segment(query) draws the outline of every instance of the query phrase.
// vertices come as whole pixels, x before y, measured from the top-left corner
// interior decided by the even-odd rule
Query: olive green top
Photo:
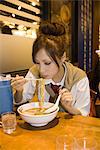
[[[72,65],[71,63],[67,62],[65,62],[65,64],[67,71],[65,79],[65,84],[64,82],[65,85],[64,86],[70,91],[75,83],[76,83],[85,77],[86,77],[86,73],[81,69],[77,67]],[[36,65],[35,64],[30,68],[30,72],[37,78],[39,78],[39,71]]]

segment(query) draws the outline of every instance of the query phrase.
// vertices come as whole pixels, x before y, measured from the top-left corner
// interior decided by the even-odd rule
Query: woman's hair
[[[65,33],[65,29],[63,25],[59,23],[51,23],[47,22],[45,23],[41,23],[38,34],[37,38],[33,44],[32,51],[32,58],[34,63],[35,63],[35,59],[37,52],[41,49],[45,49],[46,52],[48,56],[52,58],[59,67],[56,57],[61,58],[66,50],[67,46],[66,44]]]

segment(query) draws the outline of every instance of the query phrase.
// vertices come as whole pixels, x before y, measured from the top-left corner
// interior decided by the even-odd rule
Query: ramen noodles
[[[45,88],[45,84],[44,79],[41,78],[39,81],[40,91],[40,97],[39,104],[40,108],[44,109],[43,108],[44,98],[44,95],[45,91],[44,93]]]
[[[45,97],[44,99],[45,87],[45,80],[41,78],[40,79],[36,79],[36,87],[34,97],[38,100],[39,104],[39,106],[42,110],[44,102]]]

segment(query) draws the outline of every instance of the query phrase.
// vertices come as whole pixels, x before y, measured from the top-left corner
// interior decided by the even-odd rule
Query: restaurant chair
[[[95,90],[90,89],[90,112],[89,116],[94,117],[96,117],[96,110],[95,105],[97,98],[98,97],[97,92],[93,91]]]

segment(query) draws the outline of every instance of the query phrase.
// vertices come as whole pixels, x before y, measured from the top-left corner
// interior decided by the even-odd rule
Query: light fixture
[[[100,58],[100,50],[97,50],[95,51],[99,58]]]
[[[40,12],[36,12],[36,14],[40,14]]]
[[[18,6],[18,10],[21,10],[21,6]]]
[[[12,14],[12,17],[15,17],[15,14]]]
[[[33,22],[34,25],[37,25],[37,22]]]
[[[31,3],[33,7],[34,6],[37,4],[34,2]]]

